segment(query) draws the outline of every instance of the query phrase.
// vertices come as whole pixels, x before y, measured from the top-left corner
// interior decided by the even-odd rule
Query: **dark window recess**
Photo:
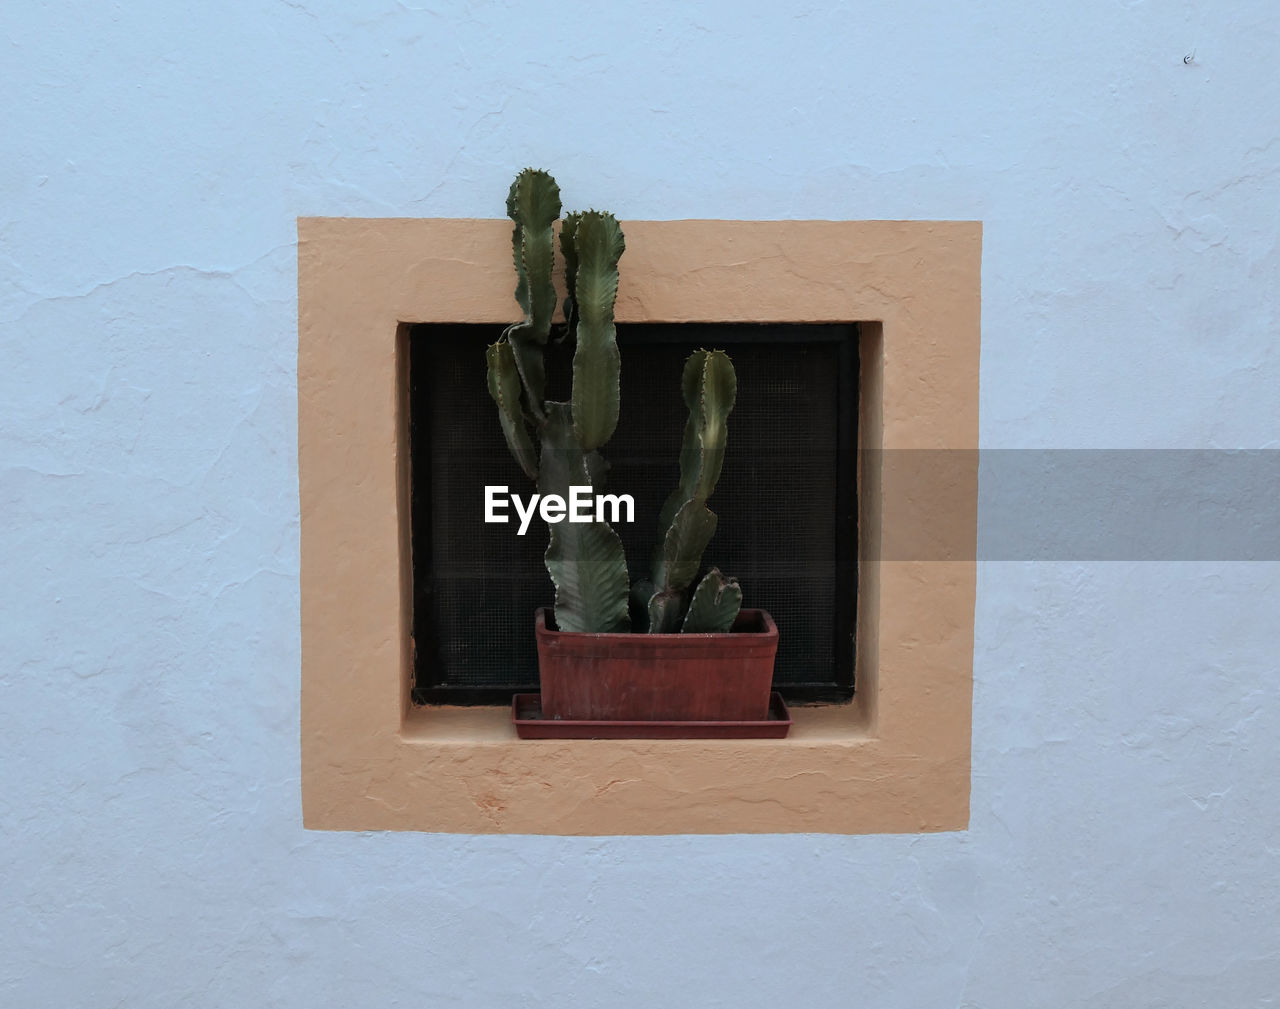
[[[852,696],[856,589],[855,427],[858,392],[857,334],[855,325],[628,324],[617,327],[622,354],[622,410],[617,431],[603,451],[611,466],[607,490],[635,497],[636,523],[617,523],[633,578],[648,567],[658,509],[678,480],[678,454],[686,413],[679,386],[683,362],[698,347],[724,348],[733,359],[739,383],[722,475],[709,504],[720,522],[703,562],[740,579],[745,605],[769,609],[781,629],[774,684],[791,701],[840,701]],[[536,489],[508,453],[486,385],[484,347],[496,339],[502,327],[482,325],[414,325],[408,338],[416,703],[507,704],[513,692],[538,689],[532,613],[554,597],[543,563],[547,527],[536,517],[523,538],[514,520],[506,525],[484,523],[484,485],[504,485],[526,499]],[[566,400],[571,349],[566,345],[548,351],[550,395]]]

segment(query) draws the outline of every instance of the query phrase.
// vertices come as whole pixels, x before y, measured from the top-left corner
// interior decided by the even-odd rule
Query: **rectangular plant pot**
[[[682,634],[594,633],[561,632],[551,629],[552,613],[541,607],[534,617],[539,661],[542,718],[581,721],[715,721],[764,722],[769,716],[772,675],[777,646],[777,627],[766,610],[742,609],[730,632]]]
[[[791,717],[780,695],[775,691],[771,696],[769,716],[765,721],[690,721],[686,720],[582,721],[544,718],[542,713],[539,694],[517,694],[513,696],[512,721],[521,739],[712,739],[785,738],[791,726]]]

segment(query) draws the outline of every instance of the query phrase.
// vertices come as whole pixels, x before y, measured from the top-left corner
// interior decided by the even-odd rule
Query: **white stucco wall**
[[[1265,1006],[1280,998],[1279,563],[983,563],[978,595],[972,822],[968,832],[916,837],[755,836],[592,839],[312,833],[301,830],[299,806],[295,218],[300,215],[500,217],[509,178],[527,163],[551,169],[571,203],[608,207],[625,218],[970,218],[984,220],[982,435],[984,447],[1277,447],[1280,154],[1274,112],[1280,105],[1280,14],[1273,2],[994,4],[526,4],[356,0],[237,5],[10,3],[0,20],[0,752],[1,1005],[27,1007],[608,1006],[1006,1007]]]

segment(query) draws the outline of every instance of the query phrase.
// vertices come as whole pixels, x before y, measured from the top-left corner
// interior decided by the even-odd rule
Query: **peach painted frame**
[[[859,480],[860,551],[856,691],[853,704],[795,708],[793,733],[786,740],[524,741],[515,738],[506,708],[415,708],[410,701],[411,570],[401,348],[408,322],[508,322],[516,317],[509,222],[498,220],[301,218],[299,228],[299,431],[302,667],[301,744],[303,821],[309,828],[477,833],[610,834],[814,832],[913,832],[964,829],[969,817],[977,474],[966,473],[944,493],[901,487],[864,453]],[[977,449],[981,230],[980,222],[628,221],[617,315],[620,321],[863,322],[860,445],[865,449]],[[911,522],[942,529],[955,547],[944,560],[876,560],[909,511]]]

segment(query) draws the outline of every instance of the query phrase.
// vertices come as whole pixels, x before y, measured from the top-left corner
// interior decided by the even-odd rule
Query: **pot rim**
[[[553,611],[552,607],[542,606],[535,611],[535,631],[539,638],[559,638],[590,639],[605,642],[634,642],[641,639],[654,640],[678,639],[692,642],[754,639],[761,640],[778,637],[777,626],[768,611],[761,608],[742,608],[739,612],[740,619],[743,615],[754,616],[763,624],[763,629],[741,631],[650,634],[632,631],[624,632],[570,632],[555,630],[548,626],[548,617]]]

